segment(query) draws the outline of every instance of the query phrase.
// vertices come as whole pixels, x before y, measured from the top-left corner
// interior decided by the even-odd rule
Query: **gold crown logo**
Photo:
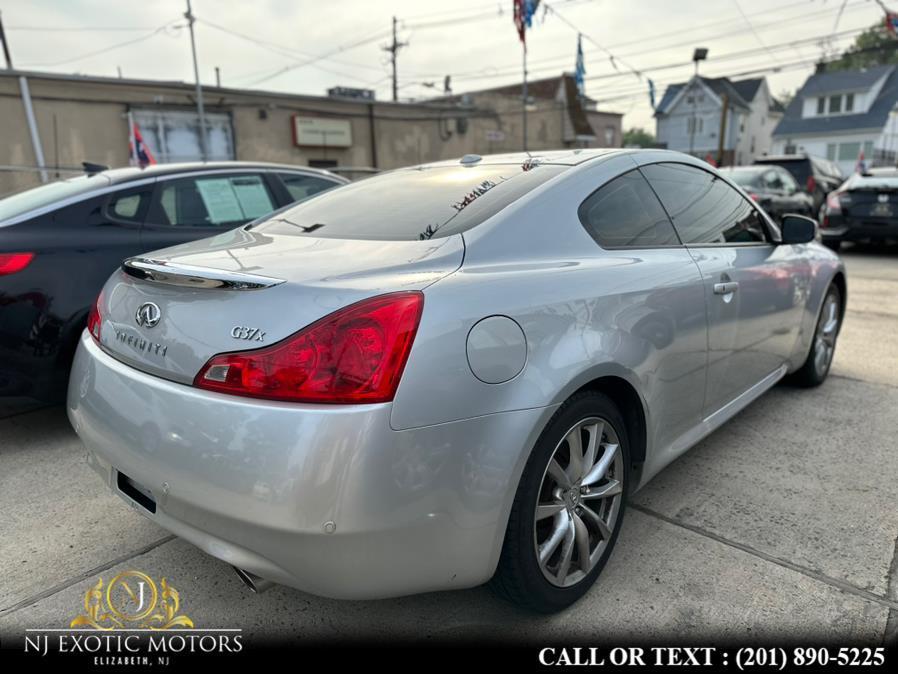
[[[129,629],[142,629],[165,630],[178,627],[193,628],[194,622],[185,615],[179,615],[180,597],[178,591],[163,578],[158,585],[147,575],[138,571],[126,571],[115,576],[104,589],[103,577],[84,594],[84,614],[76,616],[70,623],[71,628],[84,626],[102,630]]]

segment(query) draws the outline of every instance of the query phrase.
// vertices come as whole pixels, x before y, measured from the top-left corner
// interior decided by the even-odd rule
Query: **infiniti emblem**
[[[148,328],[152,328],[157,325],[161,317],[161,312],[158,306],[152,302],[146,302],[137,309],[135,316],[135,320],[138,326],[142,326]]]

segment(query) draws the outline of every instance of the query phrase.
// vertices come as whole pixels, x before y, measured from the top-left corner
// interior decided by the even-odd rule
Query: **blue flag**
[[[584,77],[586,72],[582,47],[582,37],[578,33],[577,49],[575,71],[575,81],[580,95],[585,96],[585,86]]]
[[[655,86],[652,79],[648,79],[649,94],[651,107],[652,107],[653,111],[656,109]]]

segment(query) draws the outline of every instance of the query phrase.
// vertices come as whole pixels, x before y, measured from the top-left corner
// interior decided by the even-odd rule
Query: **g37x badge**
[[[233,338],[243,340],[263,342],[266,333],[258,328],[254,328],[246,326],[234,326],[230,333]]]

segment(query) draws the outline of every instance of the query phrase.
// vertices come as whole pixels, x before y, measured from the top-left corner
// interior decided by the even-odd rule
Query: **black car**
[[[222,162],[160,165],[144,169],[128,168],[109,170],[44,185],[0,200],[0,396],[13,395],[56,401],[64,396],[71,359],[90,309],[103,284],[124,258],[201,238],[232,229],[290,204],[348,181],[330,172],[285,165]]]
[[[827,195],[838,187],[846,179],[837,163],[820,157],[794,154],[795,155],[771,155],[758,158],[753,162],[757,165],[775,165],[787,169],[803,190],[812,196],[814,201],[814,214],[818,216],[822,214],[822,208]]]
[[[870,241],[874,243],[881,243],[887,240],[898,240],[898,168],[872,169],[867,173],[854,175],[827,197],[820,228],[823,243],[834,250],[838,250],[843,241]]]
[[[788,171],[778,166],[755,166],[730,167],[720,169],[721,173],[738,185],[776,221],[781,222],[784,215],[793,214],[812,216],[816,215],[813,199],[808,193],[801,190],[798,184]]]

